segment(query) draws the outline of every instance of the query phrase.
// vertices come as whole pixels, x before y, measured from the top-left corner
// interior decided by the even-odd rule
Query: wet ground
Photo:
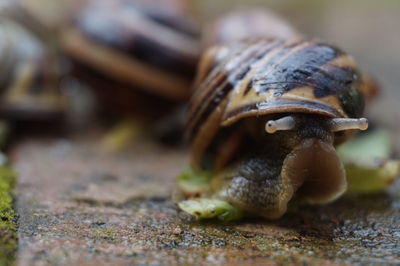
[[[208,265],[245,265],[283,263],[339,264],[344,263],[387,263],[400,264],[400,198],[396,198],[400,193],[400,187],[393,186],[390,192],[366,197],[342,199],[331,205],[320,207],[303,207],[291,211],[278,221],[248,220],[233,224],[197,222],[178,211],[170,199],[175,177],[184,166],[187,158],[185,150],[172,150],[141,139],[126,152],[115,155],[107,155],[98,148],[98,134],[87,134],[82,137],[35,139],[22,141],[13,149],[12,154],[19,177],[16,195],[17,201],[16,210],[19,215],[19,246],[17,257],[19,265],[101,265],[105,264],[120,265],[134,264],[143,265],[185,265],[189,264]]]

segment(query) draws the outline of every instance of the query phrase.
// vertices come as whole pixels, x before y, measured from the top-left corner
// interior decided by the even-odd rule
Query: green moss
[[[14,221],[14,211],[12,205],[13,200],[11,192],[14,186],[15,182],[15,173],[7,166],[0,166],[0,265],[8,265],[13,264],[14,258],[14,254],[17,247],[16,234],[16,229]]]

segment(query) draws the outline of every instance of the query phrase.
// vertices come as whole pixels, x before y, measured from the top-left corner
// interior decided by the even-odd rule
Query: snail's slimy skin
[[[225,200],[240,210],[272,219],[281,217],[286,211],[288,203],[293,196],[297,192],[311,202],[316,203],[324,203],[334,200],[346,190],[346,182],[344,170],[333,146],[334,134],[330,132],[327,123],[328,119],[311,116],[299,117],[301,121],[296,130],[279,132],[273,135],[262,134],[262,125],[263,119],[255,119],[247,123],[248,127],[261,129],[247,133],[253,138],[249,142],[251,149],[240,158],[215,175],[211,184],[213,196]]]

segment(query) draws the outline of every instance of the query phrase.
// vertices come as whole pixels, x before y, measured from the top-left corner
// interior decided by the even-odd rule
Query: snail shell
[[[212,52],[205,52],[199,70],[196,88],[189,107],[189,117],[187,127],[187,133],[192,142],[191,164],[194,169],[212,171],[213,177],[208,194],[227,201],[241,210],[270,218],[277,218],[285,213],[289,200],[297,193],[312,203],[323,203],[331,201],[340,196],[346,189],[346,181],[343,167],[335,151],[334,147],[351,137],[357,129],[366,129],[367,121],[362,116],[365,103],[365,94],[375,86],[361,71],[352,57],[335,46],[319,40],[295,37],[281,38],[240,38],[210,48]]]
[[[127,109],[141,107],[136,109],[147,109],[154,104],[162,105],[156,110],[160,110],[165,102],[179,102],[189,98],[191,80],[194,75],[199,53],[199,49],[197,27],[194,21],[185,1],[181,0],[134,1],[120,0],[115,1],[97,0],[90,0],[81,6],[72,20],[72,25],[63,30],[62,39],[63,48],[74,62],[79,76],[93,87],[104,102]]]
[[[48,45],[49,44],[55,44],[58,34],[58,32],[62,26],[66,21],[68,16],[71,12],[74,3],[81,0],[59,0],[55,1],[49,0],[3,0],[0,4],[0,16],[8,18],[22,25],[25,29],[34,34]]]
[[[58,118],[63,115],[66,106],[64,96],[61,92],[60,88],[61,70],[59,66],[57,57],[47,49],[39,38],[27,31],[22,25],[4,17],[0,19],[0,36],[1,42],[0,59],[2,63],[0,89],[2,93],[0,99],[0,113],[10,119],[35,120],[52,120]]]

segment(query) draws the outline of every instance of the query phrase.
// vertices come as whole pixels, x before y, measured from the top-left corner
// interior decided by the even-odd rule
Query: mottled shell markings
[[[362,94],[355,88],[359,81],[359,76],[353,59],[335,47],[316,40],[306,41],[299,40],[275,41],[267,39],[238,44],[232,49],[230,54],[224,57],[225,60],[215,67],[199,86],[193,97],[198,100],[190,105],[189,135],[195,134],[199,126],[203,124],[223,99],[229,96],[229,102],[223,116],[223,123],[227,125],[235,121],[234,117],[240,114],[241,117],[254,111],[273,108],[280,102],[282,108],[297,105],[299,111],[315,112],[310,108],[316,108],[315,113],[320,112],[333,117],[359,117],[363,109],[363,103]],[[356,107],[349,105],[349,101],[357,101]]]

